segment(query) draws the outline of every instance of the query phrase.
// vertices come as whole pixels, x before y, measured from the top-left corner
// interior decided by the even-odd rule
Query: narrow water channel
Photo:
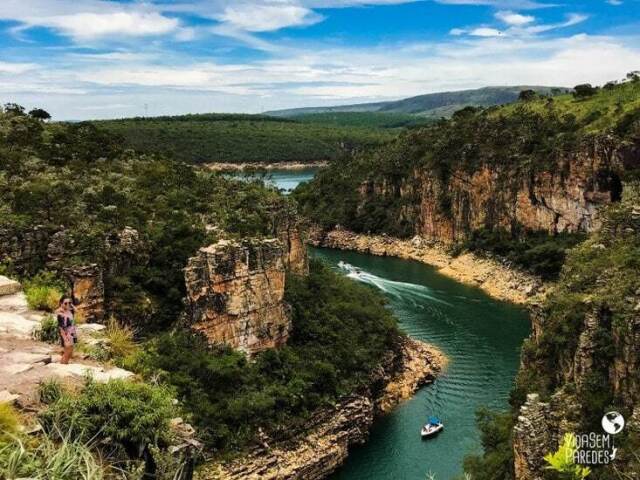
[[[449,480],[461,475],[463,458],[467,454],[479,451],[479,436],[473,415],[479,406],[505,409],[518,365],[520,348],[530,329],[526,311],[513,305],[492,300],[480,290],[463,285],[439,274],[433,268],[417,262],[325,249],[312,249],[312,255],[325,260],[336,269],[351,277],[381,290],[389,300],[389,306],[399,319],[401,328],[412,337],[432,343],[445,352],[449,359],[449,366],[433,385],[423,388],[415,396],[375,423],[369,440],[364,446],[353,449],[344,467],[334,475],[333,480],[425,480],[428,473],[433,473],[438,480]],[[437,438],[422,441],[419,434],[420,427],[430,415],[440,416],[446,428]]]

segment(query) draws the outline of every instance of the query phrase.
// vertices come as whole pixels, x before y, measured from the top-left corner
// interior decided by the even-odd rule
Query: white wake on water
[[[426,300],[435,302],[450,306],[451,304],[434,296],[433,290],[426,286],[417,284],[390,280],[370,273],[343,261],[339,261],[337,265],[339,269],[343,271],[347,277],[373,286],[379,289],[387,294],[396,298],[411,299],[415,305],[415,300]]]

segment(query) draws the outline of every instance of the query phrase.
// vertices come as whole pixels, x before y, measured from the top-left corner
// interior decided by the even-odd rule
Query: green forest
[[[101,385],[88,378],[83,388],[70,390],[55,380],[40,385],[39,396],[45,407],[38,417],[45,430],[37,439],[20,433],[20,416],[8,406],[0,408],[0,470],[15,478],[47,472],[49,478],[118,478],[143,468],[153,478],[173,479],[182,465],[167,451],[173,440],[169,422],[179,416],[193,422],[210,458],[233,456],[249,447],[259,427],[276,438],[289,426],[300,425],[314,410],[364,386],[371,372],[400,337],[396,322],[378,293],[339,276],[320,263],[312,262],[308,278],[289,277],[285,296],[292,309],[292,335],[289,344],[280,350],[263,352],[249,362],[244,354],[222,347],[212,347],[180,323],[185,292],[183,267],[199,247],[210,244],[223,229],[231,238],[273,236],[271,217],[292,208],[291,200],[259,182],[239,182],[168,158],[123,149],[117,137],[91,123],[49,123],[14,104],[5,105],[0,115],[0,239],[6,247],[14,238],[21,251],[2,251],[0,274],[22,279],[31,306],[52,310],[66,287],[65,268],[96,262],[104,272],[105,308],[109,321],[107,345],[85,346],[88,356],[131,369],[141,377],[137,382],[112,381]],[[39,339],[57,342],[56,329],[45,316]],[[53,262],[45,246],[55,237],[65,254]],[[123,251],[118,239],[133,228],[138,234]]]
[[[150,153],[162,153],[178,160],[195,164],[216,162],[233,163],[258,162],[262,163],[291,162],[306,163],[339,159],[349,152],[385,143],[395,136],[395,131],[384,128],[370,128],[373,123],[313,121],[302,122],[259,115],[203,114],[169,117],[137,118],[94,122],[97,126],[121,137],[128,148]]]

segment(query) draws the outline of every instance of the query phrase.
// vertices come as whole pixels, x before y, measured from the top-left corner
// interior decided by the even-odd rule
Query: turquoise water
[[[380,289],[389,298],[389,306],[399,319],[401,328],[411,336],[435,344],[449,357],[449,366],[435,383],[422,389],[410,400],[375,422],[369,441],[364,446],[353,449],[345,465],[333,476],[333,480],[425,480],[427,473],[433,473],[438,480],[448,480],[462,474],[462,460],[465,455],[479,450],[479,440],[473,412],[480,406],[505,409],[518,366],[520,347],[530,328],[526,310],[510,304],[494,301],[478,289],[465,286],[439,274],[429,266],[415,262],[326,249],[312,249],[312,255],[327,261],[336,269],[351,277]],[[420,427],[430,415],[440,416],[446,428],[437,438],[422,441],[419,434]],[[362,270],[355,273],[354,266]]]
[[[283,191],[283,193],[288,194],[297,187],[300,183],[308,181],[312,179],[319,169],[317,168],[305,168],[307,169],[295,170],[282,170],[276,169],[267,171],[263,174],[251,175],[247,176],[250,178],[263,178],[265,182],[274,186]],[[244,174],[240,173],[233,176],[237,176],[242,177]]]

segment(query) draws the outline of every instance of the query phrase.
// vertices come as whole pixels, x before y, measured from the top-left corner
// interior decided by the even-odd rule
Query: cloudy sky
[[[512,84],[568,86],[586,82],[600,84],[640,68],[640,0],[145,0],[0,0],[0,101],[47,108],[57,119],[82,119],[198,112],[255,112],[288,107],[341,104],[386,100],[439,91]]]

